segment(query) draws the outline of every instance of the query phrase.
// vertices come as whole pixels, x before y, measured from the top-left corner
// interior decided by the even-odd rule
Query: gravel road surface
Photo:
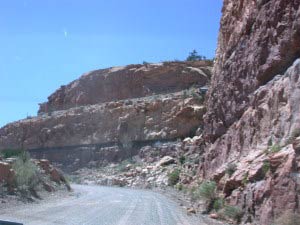
[[[0,220],[7,220],[24,223],[26,225],[57,225],[61,224],[70,225],[207,225],[213,223],[206,222],[202,219],[193,215],[187,215],[185,211],[174,202],[161,194],[145,190],[135,190],[123,188],[117,188],[96,186],[72,185],[74,191],[71,196],[42,201],[36,204],[25,204],[1,210],[0,215]]]

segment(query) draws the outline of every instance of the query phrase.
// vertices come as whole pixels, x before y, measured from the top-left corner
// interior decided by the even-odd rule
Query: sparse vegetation
[[[223,208],[224,206],[224,199],[222,198],[217,198],[216,200],[215,198],[213,205],[213,209],[217,212]]]
[[[202,55],[199,55],[196,50],[193,50],[193,51],[189,53],[189,55],[186,60],[189,61],[195,61],[206,60],[206,57]]]
[[[272,138],[271,137],[268,141],[268,146],[272,146],[273,144]]]
[[[183,189],[183,185],[179,183],[180,184],[176,184],[176,188],[177,190],[182,191]]]
[[[179,180],[180,174],[180,170],[178,169],[173,170],[171,173],[168,174],[168,184],[171,186],[173,186],[177,184]]]
[[[281,146],[279,144],[275,144],[273,145],[269,148],[269,152],[271,153],[275,153],[280,151],[281,150]]]
[[[203,198],[207,200],[214,200],[216,196],[216,182],[212,181],[206,181],[202,183],[199,188],[199,195]]]
[[[265,176],[270,169],[270,162],[269,161],[265,161],[263,164],[262,169],[263,176],[265,177]]]
[[[179,160],[180,164],[184,164],[186,160],[186,157],[183,155],[182,154],[179,158]]]
[[[15,173],[15,180],[17,188],[20,192],[20,193],[24,195],[28,195],[28,191],[33,192],[31,191],[35,191],[35,189],[38,185],[39,182],[38,177],[38,169],[37,167],[30,159],[29,153],[28,153],[24,151],[17,159],[13,164],[12,168],[14,169]]]
[[[227,205],[226,205],[223,212],[225,216],[234,220],[238,222],[239,223],[243,215],[243,210],[238,207]]]
[[[229,163],[227,166],[225,171],[227,175],[228,174],[230,178],[236,170],[237,169],[237,165],[234,163]]]
[[[244,186],[249,183],[248,174],[248,172],[246,172],[243,177],[242,183]]]

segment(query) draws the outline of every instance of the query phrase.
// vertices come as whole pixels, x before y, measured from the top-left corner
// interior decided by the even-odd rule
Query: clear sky
[[[79,77],[82,73],[92,70],[106,67],[146,62],[158,62],[166,60],[185,59],[191,50],[196,49],[199,54],[212,58],[215,52],[221,12],[222,0],[83,0],[0,0],[0,127],[10,122],[21,119],[29,115],[35,116],[38,109],[38,103],[46,101],[48,96],[62,85],[67,83]]]

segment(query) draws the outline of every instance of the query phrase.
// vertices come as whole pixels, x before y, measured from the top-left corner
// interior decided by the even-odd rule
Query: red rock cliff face
[[[227,203],[242,209],[244,213],[242,224],[268,225],[273,224],[275,219],[287,211],[300,214],[300,157],[299,153],[300,133],[300,86],[299,82],[300,72],[300,49],[300,0],[241,1],[225,0],[223,10],[216,61],[213,73],[212,82],[207,103],[207,112],[205,116],[205,136],[210,144],[206,147],[203,163],[200,169],[200,177],[215,180],[226,198]],[[225,169],[233,165],[235,169],[233,174],[228,174]]]
[[[259,86],[263,85],[270,80],[276,75],[284,72],[300,54],[300,0],[236,0],[224,0],[223,13],[219,37],[218,47],[208,104],[208,112],[206,116],[206,134],[213,140],[223,134],[230,125],[241,117],[248,105],[249,101],[249,97]]]

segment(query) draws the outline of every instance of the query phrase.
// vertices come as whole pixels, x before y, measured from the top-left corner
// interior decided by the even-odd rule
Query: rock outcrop
[[[45,115],[23,120],[8,125],[2,128],[0,132],[0,144],[1,148],[14,149],[25,148],[25,149],[48,148],[58,147],[118,143],[125,147],[137,141],[142,142],[142,141],[172,139],[187,136],[196,131],[202,120],[205,109],[197,99],[188,94],[183,97],[183,93],[176,93],[173,95],[166,95],[141,99],[133,102],[132,100],[106,103],[75,108],[54,112],[50,116]]]
[[[171,62],[159,64],[133,65],[122,68],[113,68],[91,72],[57,91],[49,97],[49,102],[42,107],[38,116],[25,119],[7,125],[0,129],[0,149],[28,149],[35,157],[42,158],[46,157],[52,161],[62,164],[71,164],[78,168],[92,161],[110,162],[118,162],[133,154],[137,154],[135,146],[141,146],[149,142],[173,140],[193,135],[202,123],[205,110],[203,104],[204,96],[199,92],[199,87],[208,84],[211,74],[210,61],[198,61],[196,62]],[[150,92],[144,92],[144,87],[148,88]]]
[[[286,69],[291,66],[296,58],[300,56],[300,11],[299,7],[300,3],[298,0],[265,0],[255,1],[251,0],[247,1],[241,0],[236,1],[232,0],[225,0],[223,6],[217,53],[208,101],[208,112],[206,115],[206,124],[205,128],[207,138],[214,140],[221,135],[225,133],[228,128],[243,115],[249,104],[250,97],[258,88],[274,78],[278,74],[283,74]]]
[[[212,179],[216,181],[219,189],[226,198],[226,202],[243,210],[242,224],[268,225],[273,223],[275,219],[286,211],[300,213],[299,203],[300,195],[299,139],[300,133],[300,88],[299,78],[300,74],[300,51],[300,2],[292,0],[246,1],[225,0],[224,3],[216,62],[213,73],[211,87],[209,91],[205,119],[205,140],[209,143],[205,149],[204,160],[199,169],[199,174],[202,179]],[[228,172],[230,167],[232,171]]]
[[[56,190],[61,188],[61,185],[66,187],[69,192],[71,188],[64,175],[47,160],[42,159],[40,160],[31,160],[36,166],[38,175],[35,177],[36,181],[36,186],[30,188],[36,191],[35,189],[40,189],[39,186],[41,186],[45,191],[52,192]],[[18,188],[16,180],[16,172],[13,167],[14,163],[18,158],[8,158],[4,159],[0,158],[0,186],[5,187],[8,193],[12,194],[16,193]],[[4,192],[6,190],[1,190]],[[1,193],[2,195],[6,193]],[[27,169],[29,168],[24,168]]]
[[[134,65],[130,65],[122,67],[114,67],[107,69],[96,70],[83,75],[78,79],[65,86],[61,86],[58,90],[48,97],[48,102],[44,103],[40,105],[39,113],[49,112],[67,109],[78,106],[90,105],[133,98],[138,98],[158,94],[162,94],[176,92],[187,89],[193,85],[203,86],[209,81],[210,77],[212,61],[192,61],[190,62],[167,62],[154,64]]]

